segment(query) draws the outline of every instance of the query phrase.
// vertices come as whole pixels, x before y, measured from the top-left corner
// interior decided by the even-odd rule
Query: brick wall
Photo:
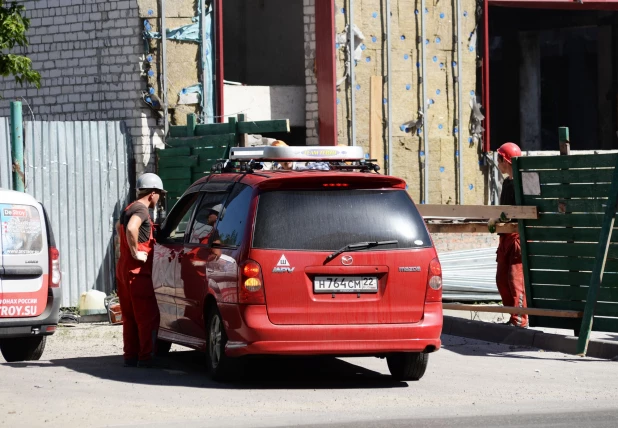
[[[25,120],[34,116],[35,120],[52,121],[69,121],[120,120],[124,121],[131,139],[136,160],[138,174],[154,167],[154,147],[162,143],[162,134],[152,111],[141,102],[141,92],[146,86],[142,76],[142,65],[144,58],[142,31],[136,0],[38,0],[34,1],[21,1],[26,8],[25,16],[31,19],[31,27],[28,34],[30,46],[22,50],[33,62],[33,66],[42,76],[40,89],[29,87],[19,87],[11,78],[0,78],[0,92],[4,98],[0,102],[0,116],[9,116],[9,101],[23,99]]]
[[[318,126],[318,105],[317,82],[314,70],[315,66],[316,50],[315,19],[315,0],[303,0],[304,12],[305,56],[306,78],[306,145],[319,145]]]

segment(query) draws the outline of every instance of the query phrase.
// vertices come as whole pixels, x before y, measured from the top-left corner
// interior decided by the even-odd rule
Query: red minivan
[[[241,163],[241,169],[227,168],[193,184],[173,208],[158,232],[153,273],[153,281],[161,316],[158,351],[163,354],[174,343],[205,351],[212,377],[219,381],[239,374],[245,355],[297,355],[372,356],[386,358],[391,375],[398,380],[419,380],[425,372],[429,354],[439,349],[443,321],[441,267],[433,244],[423,220],[410,196],[402,179],[378,174],[364,162],[352,162],[340,155],[334,157],[349,164],[331,164],[331,170],[259,170],[259,163]]]

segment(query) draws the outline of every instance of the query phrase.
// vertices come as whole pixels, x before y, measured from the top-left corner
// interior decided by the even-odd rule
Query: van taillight
[[[260,265],[256,262],[251,260],[248,260],[241,265],[241,275],[238,293],[239,303],[250,304],[265,304],[265,300],[263,284],[263,278]]]
[[[56,288],[60,286],[61,277],[60,266],[59,251],[54,247],[49,247],[49,282],[48,286],[52,288]]]
[[[441,265],[438,258],[434,258],[430,263],[428,271],[427,288],[426,301],[431,302],[440,302],[442,299],[442,272]]]

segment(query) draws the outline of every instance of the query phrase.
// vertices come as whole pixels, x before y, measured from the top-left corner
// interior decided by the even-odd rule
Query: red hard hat
[[[504,144],[499,148],[498,147],[497,152],[510,164],[512,163],[511,159],[514,157],[520,157],[522,154],[520,147],[513,143],[509,142]]]

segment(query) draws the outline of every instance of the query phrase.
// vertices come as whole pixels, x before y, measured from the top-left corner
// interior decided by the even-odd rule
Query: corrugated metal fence
[[[26,192],[32,195],[44,205],[50,217],[57,244],[61,255],[63,306],[77,306],[81,292],[94,289],[110,293],[114,288],[114,225],[121,210],[129,200],[130,178],[133,168],[130,139],[122,122],[37,122],[26,122],[24,128],[25,150]],[[5,180],[5,161],[4,150],[10,147],[8,118],[0,119],[0,153],[3,159],[1,164],[0,187],[9,187],[10,183]]]

